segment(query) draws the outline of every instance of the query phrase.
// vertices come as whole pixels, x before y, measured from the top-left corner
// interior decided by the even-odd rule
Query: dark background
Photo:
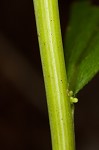
[[[0,0],[0,149],[3,150],[51,150],[51,144],[50,137],[49,124],[47,112],[45,92],[44,88],[42,71],[39,50],[36,30],[34,13],[32,0]],[[80,101],[76,104],[75,117],[76,146],[78,150],[99,150],[99,97],[98,93],[99,89],[99,74],[83,89],[78,96]],[[59,0],[62,35],[64,36],[66,26],[68,22],[70,5],[72,1],[68,0]],[[99,2],[94,1],[97,5]]]

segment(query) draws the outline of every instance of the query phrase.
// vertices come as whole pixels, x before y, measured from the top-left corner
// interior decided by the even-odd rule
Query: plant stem
[[[72,109],[68,95],[68,87],[66,73],[65,63],[64,58],[62,41],[60,27],[59,17],[58,4],[57,0],[33,0],[35,12],[36,20],[38,35],[40,50],[42,64],[43,70],[44,79],[46,92],[48,108],[50,125],[52,142],[52,146],[53,150],[73,150],[75,149],[74,130],[73,124]]]

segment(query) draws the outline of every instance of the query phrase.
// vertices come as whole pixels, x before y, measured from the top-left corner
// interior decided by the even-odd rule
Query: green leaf
[[[78,2],[80,3],[74,3],[71,9],[70,19],[66,33],[65,42],[64,46],[66,62],[67,74],[69,85],[70,90],[74,91],[74,94],[77,94],[94,76],[99,70],[99,7],[93,6],[88,2]]]

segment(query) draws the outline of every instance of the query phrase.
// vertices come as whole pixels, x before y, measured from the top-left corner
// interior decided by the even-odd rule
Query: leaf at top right
[[[65,51],[65,58],[66,62],[67,74],[69,85],[70,90],[74,91],[74,94],[76,94],[92,79],[95,75],[95,74],[99,72],[99,7],[91,5],[89,2],[80,2],[73,4],[73,5],[71,9],[70,21],[69,22],[66,34],[64,47]]]

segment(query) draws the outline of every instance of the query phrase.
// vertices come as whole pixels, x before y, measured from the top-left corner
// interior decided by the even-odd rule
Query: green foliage
[[[66,61],[67,74],[69,85],[69,89],[71,90],[76,94],[90,81],[99,70],[99,7],[93,6],[88,2],[77,2],[73,4],[71,10],[70,19],[66,33],[64,48]]]

